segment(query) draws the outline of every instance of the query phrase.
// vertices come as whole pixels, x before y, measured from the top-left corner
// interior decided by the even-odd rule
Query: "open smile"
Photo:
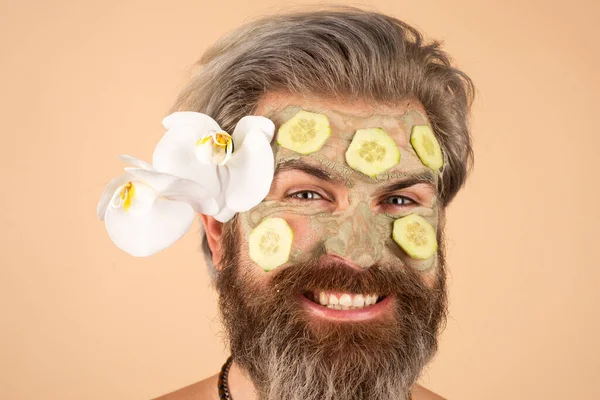
[[[305,292],[300,294],[301,301],[304,306],[312,312],[321,317],[329,319],[358,321],[373,318],[380,314],[390,307],[393,299],[390,295],[364,294],[322,291],[321,291],[319,292]]]

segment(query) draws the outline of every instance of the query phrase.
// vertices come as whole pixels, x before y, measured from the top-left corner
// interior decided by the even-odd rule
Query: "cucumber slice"
[[[416,125],[418,126],[413,126],[410,141],[413,147],[423,164],[434,170],[437,170],[443,166],[443,158],[440,146],[431,128],[427,125]]]
[[[392,235],[395,242],[411,257],[417,259],[428,259],[437,251],[438,247],[435,230],[424,218],[416,214],[409,214],[409,215],[395,220],[393,224],[393,231]]]
[[[400,152],[396,143],[382,128],[370,128],[357,130],[345,154],[347,164],[352,168],[366,175],[373,177],[399,163],[400,159]]]
[[[318,151],[327,140],[331,134],[331,130],[328,118],[322,114],[318,114],[305,111],[299,111],[296,115],[280,126],[277,137],[277,144],[281,146],[302,154],[308,154]]]
[[[269,217],[264,219],[249,233],[249,254],[251,259],[265,271],[269,271],[287,262],[290,254],[293,237],[293,232],[289,225],[283,218],[273,217]]]

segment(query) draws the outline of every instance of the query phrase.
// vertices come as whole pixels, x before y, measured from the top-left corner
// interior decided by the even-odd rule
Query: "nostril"
[[[349,259],[334,253],[327,253],[324,257],[328,257],[336,261],[344,264],[351,268],[360,270],[364,269],[359,264]]]
[[[375,261],[371,255],[364,253],[362,253],[362,254],[354,258],[354,263],[358,265],[360,269],[365,269],[371,267],[375,262]]]

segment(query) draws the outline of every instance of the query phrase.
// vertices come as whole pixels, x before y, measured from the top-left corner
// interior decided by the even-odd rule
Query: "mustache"
[[[425,300],[442,293],[444,288],[444,272],[439,270],[432,286],[427,285],[418,271],[399,263],[395,264],[382,263],[360,270],[350,267],[342,262],[310,260],[310,261],[287,266],[279,270],[272,271],[273,275],[268,284],[280,295],[289,295],[293,293],[312,291],[334,291],[384,295],[395,294]]]

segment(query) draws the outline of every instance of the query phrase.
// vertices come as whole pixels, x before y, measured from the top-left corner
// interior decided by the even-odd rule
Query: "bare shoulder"
[[[420,385],[416,384],[413,388],[412,392],[412,396],[413,400],[445,400],[444,398],[432,392]]]
[[[217,384],[218,374],[216,374],[201,381],[197,382],[156,398],[153,400],[218,400]]]

